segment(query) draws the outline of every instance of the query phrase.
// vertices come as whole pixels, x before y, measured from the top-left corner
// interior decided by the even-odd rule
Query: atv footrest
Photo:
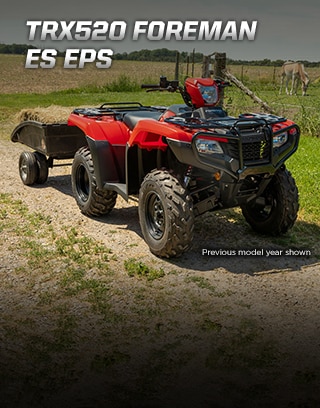
[[[128,199],[127,190],[126,184],[122,183],[105,183],[103,187],[105,189],[114,191],[118,193],[126,200]]]

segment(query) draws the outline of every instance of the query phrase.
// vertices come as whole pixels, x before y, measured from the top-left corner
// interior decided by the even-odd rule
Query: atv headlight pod
[[[273,147],[276,148],[280,147],[285,144],[288,140],[288,133],[289,132],[285,131],[273,136]]]
[[[211,138],[199,137],[195,139],[195,145],[197,150],[199,154],[222,154],[224,153],[218,141]]]
[[[214,86],[206,86],[198,84],[198,87],[203,99],[205,105],[213,105],[217,103],[218,99],[218,91],[216,87]]]

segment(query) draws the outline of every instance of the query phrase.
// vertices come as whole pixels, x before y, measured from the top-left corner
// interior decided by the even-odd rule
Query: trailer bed
[[[69,159],[74,157],[74,155],[79,148],[87,144],[85,135],[77,126],[70,126],[65,122],[61,123],[47,124],[35,121],[23,121],[13,131],[11,135],[11,142],[19,142],[52,159]]]

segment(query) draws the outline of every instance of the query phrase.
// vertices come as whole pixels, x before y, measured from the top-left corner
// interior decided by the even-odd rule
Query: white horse
[[[302,91],[302,95],[305,96],[310,81],[308,75],[305,70],[303,64],[299,62],[288,61],[283,64],[281,71],[281,83],[279,92],[281,95],[284,78],[286,78],[286,93],[289,94],[288,87],[289,80],[291,80],[291,86],[290,95],[297,94],[298,83],[301,82]]]

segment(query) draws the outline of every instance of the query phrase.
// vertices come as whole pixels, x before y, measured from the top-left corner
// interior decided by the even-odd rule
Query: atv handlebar
[[[145,88],[152,89],[159,89],[160,87],[159,85],[151,84],[142,84],[141,87],[143,89],[147,89]]]
[[[142,89],[146,89],[146,92],[159,91],[169,91],[169,89],[168,88],[164,88],[159,85],[151,84],[142,84],[141,87]]]
[[[166,77],[162,76],[161,75],[159,84],[142,84],[140,88],[147,89],[147,93],[149,91],[156,91],[154,90],[165,91],[174,92],[179,89],[179,81],[177,80],[168,81]]]
[[[230,82],[218,79],[215,79],[215,81],[217,84],[219,88],[222,88],[226,87],[231,86]]]
[[[161,75],[159,84],[142,84],[141,87],[143,89],[147,89],[147,92],[152,91],[163,91],[176,92],[177,90],[181,91],[180,87],[179,86],[179,81],[177,80],[168,81],[166,76],[162,76]],[[217,86],[221,89],[228,86],[231,86],[230,82],[219,79],[215,79]]]
[[[179,86],[179,81],[177,80],[168,81],[166,76],[161,76],[159,84],[142,84],[140,88],[147,89],[147,92],[158,91],[179,92],[187,106],[192,107],[196,106],[192,102],[192,98],[189,94],[186,88],[186,83],[184,87]],[[215,79],[214,81],[220,92],[227,86],[231,86],[230,83],[221,79]]]

